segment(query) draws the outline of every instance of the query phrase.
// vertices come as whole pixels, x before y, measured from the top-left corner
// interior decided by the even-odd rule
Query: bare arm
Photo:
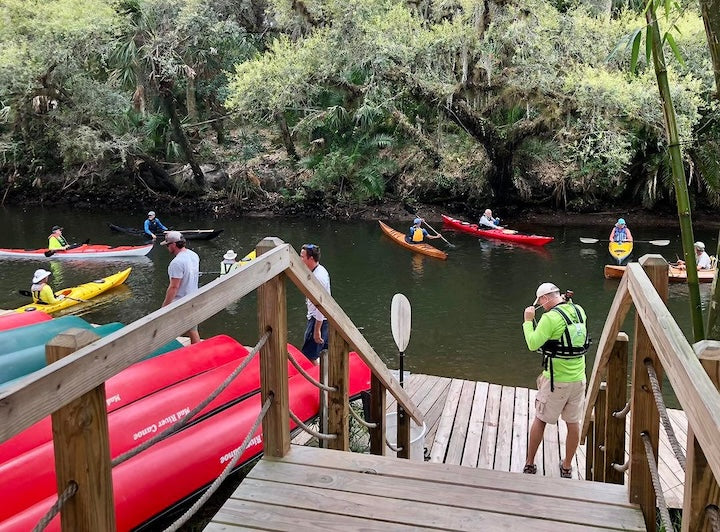
[[[171,278],[169,285],[167,289],[165,298],[162,304],[162,307],[166,306],[171,303],[174,299],[179,289],[182,278]]]
[[[627,236],[626,240],[629,241],[633,241],[633,238],[631,233],[629,229],[630,228],[626,228],[626,236]]]
[[[324,341],[321,334],[321,329],[323,322],[323,321],[315,319],[314,332],[314,341],[318,344],[322,344]]]

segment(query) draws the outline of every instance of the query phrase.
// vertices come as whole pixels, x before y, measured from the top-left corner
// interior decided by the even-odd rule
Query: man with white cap
[[[166,231],[169,229],[162,224],[160,220],[156,218],[156,213],[153,211],[149,211],[148,216],[144,223],[144,231],[152,240],[156,240],[156,234],[162,231]]]
[[[410,243],[419,243],[423,242],[426,238],[433,239],[440,238],[440,235],[430,235],[426,229],[420,227],[424,220],[418,217],[414,219],[413,224],[409,230],[406,240]]]
[[[694,243],[694,248],[696,256],[696,265],[698,271],[712,269],[712,262],[710,257],[705,250],[705,245],[702,241],[698,241]],[[676,266],[681,269],[686,269],[685,261],[679,260]]]
[[[181,298],[194,293],[198,290],[199,272],[199,257],[195,252],[186,248],[186,243],[182,233],[175,231],[168,231],[165,235],[165,239],[161,242],[174,257],[168,267],[168,274],[170,280],[162,306],[166,306]],[[200,342],[200,337],[196,326],[185,334],[187,334],[193,344]]]
[[[37,269],[34,274],[32,280],[31,292],[34,304],[54,304],[65,298],[62,294],[56,297],[52,289],[48,283],[51,272],[43,269]]]
[[[589,346],[585,311],[568,297],[564,297],[556,285],[546,282],[537,287],[535,303],[524,310],[523,330],[527,346],[532,351],[539,350],[543,355],[543,371],[537,380],[538,391],[535,403],[535,418],[529,434],[528,449],[524,473],[534,474],[538,471],[533,459],[543,438],[546,423],[556,424],[561,415],[567,426],[566,455],[559,465],[561,478],[572,478],[572,461],[579,443],[581,421],[583,413],[585,389],[585,355]],[[536,306],[545,310],[536,327],[534,323]]]

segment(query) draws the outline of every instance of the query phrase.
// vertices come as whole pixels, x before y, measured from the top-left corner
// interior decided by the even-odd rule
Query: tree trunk
[[[188,76],[186,79],[186,104],[188,116],[193,122],[198,120],[198,116],[196,98],[196,91],[195,78]]]
[[[680,147],[675,113],[670,90],[659,27],[654,7],[649,7],[646,12],[646,17],[649,29],[647,38],[651,38],[653,63],[663,107],[668,143],[668,148],[671,158],[671,165],[683,245],[684,259],[686,263],[690,305],[690,310],[693,326],[694,340],[698,341],[705,338],[703,327],[702,312],[699,288],[699,284],[694,247],[694,240],[689,197]]]
[[[720,99],[720,0],[700,0],[700,5],[706,31],[714,73],[716,86],[715,98]]]
[[[173,135],[183,151],[187,162],[190,166],[192,170],[195,182],[199,187],[204,188],[205,184],[205,177],[199,165],[195,159],[190,143],[182,128],[180,120],[178,116],[175,98],[169,88],[163,88],[160,92],[163,103],[170,119],[170,123],[173,131]]]
[[[292,159],[297,160],[298,156],[284,115],[282,111],[275,114],[275,119],[280,129],[282,142],[288,154]]]
[[[162,165],[149,155],[143,153],[139,153],[135,155],[145,163],[146,163],[152,172],[153,177],[157,180],[164,189],[173,193],[177,193],[178,190],[170,176]]]

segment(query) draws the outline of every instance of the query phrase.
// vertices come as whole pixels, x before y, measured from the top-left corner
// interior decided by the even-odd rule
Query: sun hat
[[[705,250],[705,245],[702,241],[698,241],[694,243],[694,247],[701,250]]]
[[[51,275],[51,272],[43,269],[39,269],[37,270],[36,270],[33,276],[32,281],[33,283],[37,283]]]
[[[422,219],[420,218],[415,218],[413,224],[416,225],[422,223]]]
[[[60,225],[55,225],[51,227],[51,232],[54,232],[58,230],[63,230],[63,227],[59,226]]]
[[[161,243],[161,245],[167,245],[171,243],[184,242],[185,240],[181,232],[177,231],[170,231],[165,234],[165,239]]]
[[[147,216],[155,216],[155,212],[153,211],[149,211]]]
[[[619,218],[616,225],[626,225],[624,218]]]
[[[231,249],[230,248],[223,256],[223,258],[227,260],[233,260],[237,257],[237,253],[236,253]]]
[[[536,298],[533,304],[537,306],[539,298],[545,295],[556,292],[560,292],[559,288],[552,283],[546,282],[541,284],[538,288],[536,292]]]

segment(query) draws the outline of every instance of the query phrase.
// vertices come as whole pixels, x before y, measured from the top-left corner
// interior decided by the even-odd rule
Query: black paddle
[[[70,296],[65,295],[61,293],[65,299],[69,299],[75,301],[86,303],[88,302],[88,300],[79,298],[75,298]],[[23,296],[32,297],[32,292],[27,290],[21,290],[18,290],[18,293]]]
[[[86,245],[90,243],[90,239],[88,238],[83,242],[78,244],[78,243],[73,244],[68,247],[67,249],[74,249],[79,247],[83,245]],[[48,250],[44,252],[45,257],[50,257],[56,253],[58,251],[64,251],[61,249],[57,249],[59,250]]]

